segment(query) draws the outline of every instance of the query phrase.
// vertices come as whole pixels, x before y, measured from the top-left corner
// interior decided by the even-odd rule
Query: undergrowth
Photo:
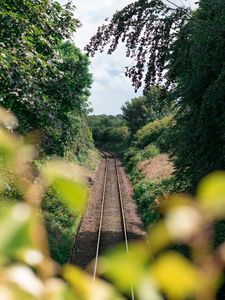
[[[158,182],[151,181],[145,178],[137,182],[134,186],[134,198],[139,208],[140,214],[141,212],[142,219],[146,228],[153,224],[155,222],[160,219],[160,213],[158,209],[160,205],[160,197],[168,194],[172,192],[174,188],[174,180],[173,176],[168,178],[164,179],[158,183]]]

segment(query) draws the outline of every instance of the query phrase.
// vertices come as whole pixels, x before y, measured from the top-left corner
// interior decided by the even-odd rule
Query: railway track
[[[102,158],[96,171],[95,181],[88,204],[77,231],[71,255],[70,262],[83,269],[87,269],[93,276],[93,285],[98,272],[99,256],[104,256],[105,252],[118,244],[124,244],[126,248],[127,253],[129,253],[129,247],[128,240],[142,239],[145,235],[144,226],[139,217],[137,207],[132,198],[132,189],[124,171],[119,162],[112,153],[102,152]],[[129,299],[134,299],[132,287]],[[92,261],[92,268],[89,267]]]
[[[97,275],[98,267],[99,256],[108,248],[117,244],[118,243],[124,243],[126,248],[127,253],[129,256],[128,231],[127,233],[126,217],[125,213],[120,181],[120,176],[117,163],[117,160],[113,153],[105,152],[101,151],[101,152],[105,159],[105,169],[101,203],[101,211],[100,215],[98,233],[95,259],[93,275],[93,281],[94,283]],[[132,285],[131,288],[131,299],[134,300],[134,295]],[[116,232],[116,235],[110,234],[107,237],[105,233]],[[111,196],[113,190],[113,199]]]

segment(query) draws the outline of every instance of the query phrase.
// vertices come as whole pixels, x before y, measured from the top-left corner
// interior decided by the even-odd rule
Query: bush
[[[116,128],[108,128],[107,131],[107,137],[109,142],[111,142],[118,143],[116,142],[122,143],[128,139],[129,135],[128,127],[124,126]]]
[[[69,260],[70,254],[72,247],[74,239],[74,235],[75,231],[74,224],[76,223],[76,219],[69,208],[63,203],[51,188],[46,194],[43,200],[42,205],[42,209],[44,217],[45,226],[48,234],[48,239],[49,247],[52,258],[61,264],[67,263]]]
[[[134,197],[139,207],[143,222],[146,227],[160,218],[159,213],[157,212],[155,200],[156,196],[156,186],[154,182],[148,181],[144,179],[144,180],[140,181],[134,188]]]
[[[169,139],[167,138],[170,132],[171,132],[171,128],[174,126],[175,122],[172,116],[167,116],[167,117],[157,120],[153,122],[149,123],[141,129],[137,131],[135,137],[138,143],[141,147],[144,147],[152,143],[154,143],[158,146],[163,150],[167,148],[167,143]]]
[[[146,149],[141,150],[135,147],[131,147],[127,150],[123,152],[123,156],[126,167],[128,172],[130,173],[135,169],[137,168],[137,164],[141,161],[154,158],[155,157],[160,154],[160,151],[156,145],[153,144],[146,147],[144,148]]]
[[[129,148],[123,152],[123,157],[126,168],[129,174],[131,173],[133,169],[135,169],[139,158],[138,157],[140,151],[141,150],[135,147],[131,147]]]
[[[141,161],[151,159],[159,155],[160,154],[160,150],[159,149],[155,144],[151,144],[144,148],[145,149],[141,151]]]
[[[130,134],[128,128],[125,123],[121,115],[114,116],[108,115],[97,115],[95,116],[89,116],[88,120],[90,128],[91,128],[95,145],[100,148],[117,153],[117,155],[122,156],[124,151],[128,146],[130,138]]]
[[[160,219],[160,215],[158,210],[158,206],[156,200],[159,197],[169,193],[173,192],[174,188],[174,180],[173,176],[163,180],[159,183],[154,182],[149,180],[143,179],[137,183],[134,187],[134,197],[140,210],[141,215],[145,226],[147,227],[152,224],[156,221]]]
[[[130,147],[125,150],[127,151],[124,151],[124,155],[123,156],[125,163],[128,163],[132,157],[136,155],[139,150],[140,152],[140,149],[136,147]]]

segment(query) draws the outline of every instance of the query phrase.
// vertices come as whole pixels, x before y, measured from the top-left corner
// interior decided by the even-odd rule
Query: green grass
[[[51,188],[46,194],[43,200],[42,206],[42,210],[44,218],[45,225],[48,235],[48,241],[51,255],[53,258],[55,260],[61,264],[67,263],[69,259],[74,239],[75,234],[75,230],[76,218],[72,213],[68,207],[62,202]]]
[[[164,179],[160,182],[156,182],[145,179],[143,179],[139,181],[134,186],[134,198],[139,208],[143,222],[144,222],[145,227],[147,227],[154,223],[156,221],[160,219],[160,214],[158,210],[156,201],[155,200],[159,197],[172,192],[174,188],[174,180],[173,176],[168,178]]]

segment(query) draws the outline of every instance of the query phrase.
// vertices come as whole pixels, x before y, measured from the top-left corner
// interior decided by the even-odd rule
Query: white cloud
[[[93,74],[94,82],[92,89],[92,94],[90,98],[95,114],[116,114],[121,112],[120,107],[128,100],[137,96],[131,84],[130,80],[125,77],[124,73],[125,67],[131,65],[132,63],[131,59],[127,58],[125,54],[125,49],[123,45],[121,45],[116,52],[111,55],[107,55],[106,53],[97,53],[96,56],[92,59],[91,70]],[[111,17],[116,10],[120,10],[128,4],[134,2],[133,0],[73,0],[77,8],[74,15],[81,21],[82,26],[75,35],[75,42],[77,46],[83,49],[93,35],[96,33],[98,26],[102,24],[107,17]],[[171,0],[179,4],[192,5],[196,0]],[[61,4],[67,2],[66,0],[60,0]],[[141,90],[138,94],[141,94]]]
[[[76,4],[77,9],[75,13],[76,17],[80,20],[83,25],[81,29],[79,29],[76,35],[75,39],[80,47],[84,47],[88,42],[92,36],[96,33],[98,26],[102,24],[107,17],[111,17],[115,11],[120,9],[124,7],[128,4],[133,2],[133,0],[106,0],[108,1],[102,0],[74,0],[75,6]]]
[[[136,95],[130,81],[124,76],[125,67],[131,64],[130,59],[126,58],[124,46],[120,46],[118,50],[114,54],[108,55],[105,53],[97,53],[95,57],[90,60],[92,60],[91,69],[94,79],[94,83],[92,89],[92,94],[90,98],[95,114],[99,114],[103,113],[108,114],[116,114],[121,112],[120,109],[125,102]],[[83,49],[93,35],[96,33],[98,26],[102,24],[107,17],[111,17],[115,11],[121,9],[128,4],[133,2],[133,0],[106,0],[108,1],[100,0],[76,0],[74,2],[77,8],[75,15],[81,22],[82,26],[75,35],[75,42],[79,47]]]

